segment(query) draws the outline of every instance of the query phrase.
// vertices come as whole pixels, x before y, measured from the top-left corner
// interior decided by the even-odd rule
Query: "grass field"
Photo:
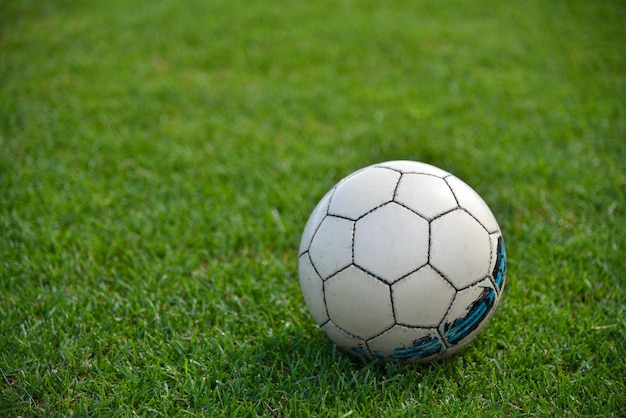
[[[317,416],[321,417],[428,416],[626,416],[626,3],[618,1],[474,1],[388,0],[303,1],[171,0],[49,1],[3,0],[0,11],[0,416]],[[315,203],[338,180],[357,168],[389,159],[413,159],[437,165],[464,179],[486,199],[502,226],[509,258],[507,290],[495,316],[480,336],[460,355],[426,367],[358,362],[337,349],[317,329],[304,304],[297,279],[297,249],[304,224]]]

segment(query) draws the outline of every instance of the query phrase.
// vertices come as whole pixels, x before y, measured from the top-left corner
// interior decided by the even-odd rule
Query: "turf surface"
[[[437,2],[428,0],[298,1],[172,0],[50,1],[4,0],[0,12],[0,416],[130,416],[134,415],[285,416],[623,416],[626,406],[626,244],[626,5],[618,1]],[[316,202],[338,179],[365,165],[389,159],[418,159],[441,167],[468,181],[486,200],[499,220],[508,246],[508,282],[502,304],[483,333],[461,355],[426,367],[360,363],[334,348],[316,328],[305,307],[297,282],[297,248],[302,227]]]

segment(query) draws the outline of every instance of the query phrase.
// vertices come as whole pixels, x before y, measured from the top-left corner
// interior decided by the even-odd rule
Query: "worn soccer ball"
[[[492,316],[499,302],[505,283],[506,259],[504,243],[500,227],[486,203],[472,188],[455,176],[434,166],[414,161],[389,161],[364,168],[343,179],[324,196],[313,211],[305,227],[300,244],[298,268],[301,289],[310,313],[323,332],[337,345],[353,354],[370,360],[381,359],[424,363],[448,356],[462,349],[475,338]]]

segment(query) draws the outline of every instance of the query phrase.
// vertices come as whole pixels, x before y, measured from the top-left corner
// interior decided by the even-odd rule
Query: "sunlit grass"
[[[626,318],[624,239],[626,224],[626,61],[624,51],[626,8],[617,2],[440,3],[428,1],[259,2],[254,1],[110,1],[2,2],[0,9],[0,414],[11,416],[123,415],[300,416],[484,416],[620,416],[624,411]],[[338,180],[359,167],[390,159],[414,159],[437,165],[464,179],[486,199],[502,226],[509,257],[508,282],[503,302],[488,326],[463,354],[426,367],[361,363],[334,348],[314,326],[298,289],[296,252],[303,225],[318,199]]]

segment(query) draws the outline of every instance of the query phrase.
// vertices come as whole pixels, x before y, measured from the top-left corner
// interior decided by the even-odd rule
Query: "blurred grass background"
[[[447,2],[389,0],[294,2],[187,1],[7,1],[0,8],[0,413],[10,416],[92,415],[333,416],[463,415],[620,416],[625,407],[626,340],[625,255],[626,199],[626,6],[618,1]],[[506,296],[491,324],[463,355],[426,367],[358,363],[334,348],[315,327],[306,310],[297,284],[296,255],[300,232],[316,201],[338,180],[357,168],[387,159],[414,159],[437,165],[464,179],[487,200],[503,229],[510,259]]]

